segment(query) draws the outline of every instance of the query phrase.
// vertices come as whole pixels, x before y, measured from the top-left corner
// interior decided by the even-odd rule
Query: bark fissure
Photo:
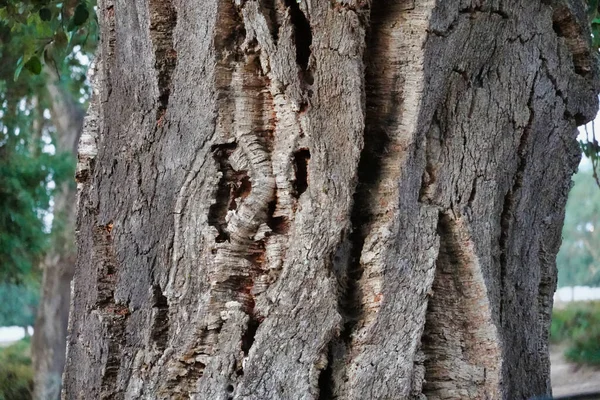
[[[168,341],[170,324],[169,317],[169,310],[168,299],[166,298],[158,284],[153,284],[153,306],[154,312],[152,325],[150,334],[159,352],[164,352]]]
[[[425,378],[423,393],[429,399],[466,398],[498,398],[500,387],[501,354],[497,331],[492,319],[486,286],[482,276],[476,250],[465,221],[455,219],[449,214],[440,213],[437,230],[440,237],[440,246],[437,260],[435,277],[428,302],[426,322],[422,338],[422,350],[424,354]]]
[[[288,220],[277,213],[277,191],[273,176],[271,156],[275,124],[273,99],[269,89],[269,79],[262,74],[256,40],[244,40],[246,30],[241,14],[232,3],[221,2],[219,29],[215,42],[219,53],[216,82],[219,94],[217,141],[222,142],[211,147],[217,169],[220,176],[208,216],[208,222],[215,230],[212,264],[208,275],[209,285],[206,315],[200,323],[201,339],[190,345],[187,359],[201,360],[202,373],[183,377],[191,395],[200,394],[205,386],[221,382],[226,392],[233,393],[245,372],[247,358],[251,356],[256,334],[264,319],[263,310],[257,306],[257,297],[273,281],[274,275],[266,264],[271,240],[287,232]],[[232,358],[225,359],[215,352],[217,348],[230,348]]]
[[[237,209],[236,199],[242,196],[247,197],[251,189],[251,184],[247,175],[247,171],[235,171],[228,160],[237,147],[237,142],[231,142],[212,146],[213,157],[218,165],[218,170],[221,175],[216,192],[216,196],[215,203],[209,207],[208,223],[217,229],[218,234],[215,240],[218,244],[230,240],[230,235],[227,228],[227,223],[226,219],[228,211]]]
[[[307,189],[309,184],[308,167],[308,163],[310,159],[310,151],[307,149],[298,149],[294,154],[294,161],[295,179],[293,184],[294,192],[294,197],[299,198]]]
[[[106,341],[105,345],[106,359],[101,382],[101,397],[105,399],[123,399],[122,387],[120,389],[117,378],[123,361],[122,345],[124,340],[125,328],[130,312],[127,306],[116,302],[114,289],[118,273],[118,267],[115,255],[112,232],[113,226],[112,222],[106,225],[96,226],[94,230],[94,237],[96,245],[94,252],[94,264],[99,265],[97,286],[98,294],[95,306],[97,317],[106,328]]]
[[[330,400],[334,399],[339,398],[336,394],[336,382],[333,375],[334,371],[333,368],[335,360],[334,359],[334,342],[332,342],[327,346],[326,361],[327,365],[320,373],[318,381],[318,386],[319,390],[318,393],[317,400]]]
[[[436,197],[436,193],[438,177],[438,171],[442,165],[440,163],[441,152],[444,145],[442,134],[444,128],[436,113],[434,114],[432,123],[427,135],[426,140],[425,154],[426,162],[425,170],[423,173],[421,181],[421,186],[419,192],[419,201],[425,204],[432,204],[432,203]],[[459,74],[464,78],[464,74]]]
[[[172,0],[150,0],[149,4],[150,22],[150,37],[154,48],[155,68],[157,75],[157,85],[159,93],[158,102],[158,106],[156,118],[162,124],[162,119],[167,110],[171,91],[171,85],[172,75],[177,62],[177,54],[174,49],[173,38],[173,34],[177,21],[177,11],[174,6]]]
[[[507,278],[508,258],[508,244],[513,224],[515,208],[518,200],[519,192],[523,185],[523,177],[525,173],[528,161],[527,157],[531,130],[535,115],[533,107],[533,103],[537,81],[537,73],[532,82],[528,101],[529,119],[522,132],[517,150],[517,167],[513,177],[513,181],[511,186],[504,197],[503,206],[500,218],[500,226],[501,226],[499,239],[500,259],[500,283],[504,292]],[[501,326],[504,319],[504,301],[499,301],[499,321]]]
[[[383,98],[385,91],[378,80],[379,76],[375,70],[377,64],[376,57],[381,56],[383,50],[374,47],[369,54],[365,54],[365,64],[373,69],[367,68],[365,85],[367,89],[366,122],[363,148],[357,169],[358,181],[354,196],[350,219],[351,225],[347,244],[343,241],[339,251],[341,259],[334,262],[334,267],[340,287],[340,293],[338,297],[338,310],[343,319],[343,326],[338,339],[332,342],[328,351],[329,362],[326,369],[322,372],[319,380],[321,397],[326,399],[344,396],[348,377],[347,369],[352,357],[352,347],[358,325],[365,317],[365,309],[362,277],[365,272],[365,266],[361,260],[366,238],[370,233],[379,210],[372,200],[379,190],[385,169],[385,158],[390,156],[388,147],[392,139],[386,132],[393,129],[399,106],[397,99]],[[383,25],[383,16],[378,13],[379,8],[375,4],[371,20],[372,31],[366,41],[374,44],[378,43],[380,33],[378,29]],[[385,108],[381,103],[391,106],[385,116]],[[393,94],[399,98],[402,94]]]
[[[310,24],[305,14],[300,8],[299,2],[296,0],[284,0],[290,14],[291,21],[294,26],[294,40],[296,51],[296,61],[301,71],[301,78],[309,84],[312,84],[312,77],[309,68],[309,61],[311,53],[310,47],[312,43],[312,32]]]
[[[568,4],[556,4],[553,9],[552,20],[552,26],[557,36],[564,39],[568,48],[572,55],[574,71],[581,76],[588,76],[593,70],[593,64],[595,60],[590,51],[589,41],[585,37],[583,28],[579,19],[575,17],[572,10]]]

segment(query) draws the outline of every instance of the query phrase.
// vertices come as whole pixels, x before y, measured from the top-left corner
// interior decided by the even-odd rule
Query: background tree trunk
[[[469,398],[516,399],[549,392],[548,329],[556,278],[555,261],[570,179],[579,161],[576,126],[592,118],[597,108],[597,70],[587,42],[588,34],[583,1],[347,0],[214,0],[198,2],[102,0],[98,7],[102,29],[96,93],[80,146],[78,240],[79,250],[63,398],[168,399],[458,399]]]
[[[74,274],[76,253],[74,240],[75,234],[76,204],[76,188],[71,180],[63,183],[54,198],[54,228],[57,232],[53,237],[52,247],[43,264],[42,291],[35,326],[35,331],[32,342],[32,349],[34,372],[34,391],[33,398],[37,400],[52,400],[60,398],[62,374],[64,369],[70,297],[70,285]],[[51,118],[57,132],[57,151],[76,154],[77,144],[81,133],[84,114],[79,104],[53,79],[49,77],[48,91],[51,98]]]

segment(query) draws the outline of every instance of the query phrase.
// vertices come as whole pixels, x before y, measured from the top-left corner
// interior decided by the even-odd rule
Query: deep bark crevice
[[[294,193],[293,192],[294,197],[299,198],[307,189],[309,184],[308,167],[308,163],[310,159],[310,151],[306,148],[297,150],[294,154],[294,161],[295,179],[293,183]]]
[[[245,357],[247,357],[251,348],[254,343],[255,336],[258,329],[261,323],[261,321],[253,315],[250,315],[246,331],[242,337],[242,351]]]
[[[99,266],[97,286],[98,295],[95,306],[96,310],[105,322],[107,327],[106,341],[107,351],[105,369],[101,383],[101,390],[103,398],[113,398],[121,393],[117,383],[123,357],[122,348],[125,341],[125,328],[130,312],[127,306],[116,302],[114,294],[117,278],[117,263],[113,246],[113,226],[112,222],[105,225],[95,226],[94,231],[94,264]]]
[[[440,167],[440,150],[443,145],[443,140],[442,133],[444,128],[437,114],[434,114],[431,126],[426,136],[426,144],[425,149],[426,165],[421,180],[421,186],[419,192],[419,201],[426,204],[430,204],[435,200],[436,184],[438,180],[438,170]],[[466,74],[460,74],[464,78]]]
[[[294,31],[294,39],[296,50],[296,61],[301,70],[301,76],[303,80],[310,85],[313,81],[312,75],[309,69],[309,61],[311,53],[310,47],[312,43],[312,30],[309,22],[306,16],[300,8],[299,3],[295,0],[284,0],[286,6],[288,7],[291,21],[295,28]]]
[[[230,234],[227,229],[226,215],[229,210],[233,210],[237,208],[236,198],[246,198],[251,190],[251,185],[246,171],[235,171],[228,160],[237,147],[237,142],[214,145],[211,148],[214,159],[218,165],[218,169],[221,174],[216,193],[216,200],[214,204],[209,207],[208,223],[217,229],[218,234],[215,240],[218,244],[230,240]]]
[[[450,214],[439,213],[437,232],[440,238],[440,244],[434,280],[429,298],[425,325],[422,337],[422,350],[424,354],[425,378],[422,393],[430,399],[461,398],[490,398],[498,391],[500,383],[499,375],[500,355],[496,329],[492,319],[487,291],[474,245],[464,221],[454,219]]]
[[[268,203],[267,218],[266,222],[268,227],[272,230],[273,233],[282,235],[287,233],[290,226],[290,222],[287,217],[283,216],[274,216],[277,208],[277,201],[276,199]]]
[[[589,75],[592,71],[595,60],[590,51],[588,42],[585,38],[584,30],[571,10],[568,5],[560,5],[553,8],[552,21],[552,27],[557,36],[564,39],[567,46],[572,55],[575,74],[576,73],[584,77]]]
[[[317,400],[329,400],[333,399],[338,398],[335,394],[335,385],[333,374],[333,365],[334,361],[333,356],[333,343],[330,343],[327,350],[327,366],[321,372],[319,376],[318,384],[319,390]]]
[[[530,134],[533,128],[534,116],[533,101],[537,79],[537,75],[533,80],[528,102],[529,115],[529,119],[521,135],[517,151],[518,161],[512,184],[504,197],[503,206],[500,218],[500,225],[501,227],[499,239],[500,259],[500,284],[503,293],[506,284],[508,264],[509,243],[514,216],[515,208],[518,200],[519,192],[523,185],[523,179],[528,161],[527,156],[529,144]],[[501,326],[504,319],[504,299],[499,300],[499,320]]]
[[[343,319],[343,326],[338,338],[330,344],[329,354],[330,360],[321,380],[324,386],[328,381],[330,386],[320,389],[327,395],[343,397],[347,388],[348,368],[354,356],[355,336],[359,330],[364,329],[377,312],[382,294],[375,294],[374,299],[365,300],[365,288],[376,283],[379,278],[378,272],[373,271],[371,276],[365,279],[365,273],[377,269],[378,265],[362,264],[361,259],[366,240],[380,224],[386,224],[387,205],[392,202],[393,192],[388,191],[386,180],[391,173],[389,161],[397,155],[391,135],[396,132],[401,115],[403,96],[401,85],[403,77],[399,72],[382,74],[381,69],[383,65],[389,63],[386,52],[391,45],[388,38],[391,33],[388,27],[406,9],[399,7],[391,11],[382,3],[377,2],[371,5],[370,14],[370,30],[366,36],[367,47],[363,58],[365,67],[365,93],[366,97],[365,114],[364,146],[360,156],[357,172],[358,181],[354,195],[350,219],[352,230],[348,233],[347,244],[342,245],[338,252],[346,254],[336,263],[344,265],[334,268],[340,287],[338,298],[338,310]]]
[[[162,123],[162,119],[167,110],[170,96],[172,74],[175,68],[177,61],[177,53],[174,49],[173,36],[173,32],[177,23],[177,12],[171,0],[150,0],[149,4],[150,20],[150,35],[154,49],[155,63],[154,67],[157,73],[157,84],[159,91],[157,116],[157,120]]]
[[[170,323],[169,318],[169,310],[168,299],[164,295],[159,284],[154,284],[152,289],[153,291],[153,307],[155,311],[155,316],[154,314],[151,330],[151,337],[160,352],[164,352],[168,340]]]

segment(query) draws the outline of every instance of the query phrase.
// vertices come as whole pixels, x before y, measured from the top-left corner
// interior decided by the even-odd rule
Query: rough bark
[[[76,250],[74,241],[76,216],[76,188],[71,180],[63,183],[54,197],[54,224],[60,226],[53,238],[53,246],[43,263],[42,289],[35,326],[35,332],[32,342],[32,348],[34,375],[34,389],[33,398],[37,400],[51,400],[60,398],[62,375],[66,359],[65,355],[70,299],[70,285],[75,270]],[[84,114],[81,108],[67,92],[51,77],[47,86],[51,101],[51,118],[57,134],[57,151],[76,154],[77,146],[81,132]]]
[[[96,93],[80,146],[78,240],[79,250],[63,398],[152,399],[454,399],[471,398],[516,399],[549,392],[548,327],[556,281],[555,260],[570,179],[580,159],[575,127],[595,116],[598,92],[596,62],[590,51],[582,1],[416,1],[214,0],[201,2],[104,0],[99,3],[102,38]]]

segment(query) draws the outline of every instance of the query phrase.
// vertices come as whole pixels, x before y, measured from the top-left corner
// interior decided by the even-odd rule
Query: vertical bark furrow
[[[461,220],[456,220],[448,214],[440,214],[437,232],[440,236],[440,246],[437,260],[435,277],[428,302],[427,317],[422,339],[425,371],[423,393],[429,399],[463,398],[468,399],[499,399],[500,386],[501,356],[499,339],[488,301],[488,294],[468,226]]]
[[[333,47],[349,45],[361,48],[363,30],[343,31],[356,22],[354,13],[334,13],[326,2],[317,4],[285,2],[287,10],[280,16],[276,48],[272,36],[266,34],[268,27],[267,19],[253,2],[246,2],[243,10],[249,41],[255,37],[260,47],[261,68],[269,77],[278,122],[274,134],[275,140],[271,158],[277,190],[276,201],[272,204],[273,217],[269,226],[276,232],[283,221],[287,237],[281,241],[277,256],[281,271],[276,281],[258,298],[257,307],[270,311],[257,332],[253,348],[250,352],[242,386],[234,392],[242,398],[261,398],[277,391],[277,398],[295,398],[324,396],[332,386],[327,371],[330,342],[340,333],[334,304],[327,301],[334,295],[327,269],[328,254],[338,245],[339,231],[347,226],[349,188],[338,183],[353,178],[352,165],[343,156],[356,155],[355,148],[349,149],[348,144],[357,142],[355,135],[362,134],[361,114],[349,116],[343,106],[350,98],[353,103],[360,98],[360,64],[355,63],[362,53],[340,54],[348,50],[342,47],[337,53]],[[327,21],[332,21],[341,32],[352,32],[339,43],[328,45]],[[322,333],[306,323],[316,318],[316,313],[326,317],[323,321],[326,327]],[[297,358],[302,365],[301,374],[293,373],[283,361]],[[342,142],[335,132],[345,125],[352,142]],[[321,73],[312,77],[311,64],[320,65],[332,65]],[[351,75],[337,74],[336,68],[350,64]],[[330,179],[319,175],[314,180],[312,172],[324,170],[331,171]],[[322,116],[336,114],[335,121],[321,126]],[[266,368],[270,371],[271,379],[265,380],[256,375]],[[289,326],[309,326],[307,330],[297,335]],[[269,340],[275,340],[281,350],[274,352]],[[277,247],[267,246],[267,260]],[[332,214],[341,223],[331,225]],[[322,96],[316,95],[318,86],[322,88]],[[327,148],[336,149],[336,153],[326,152]],[[315,238],[308,232],[319,232]],[[319,260],[318,265],[313,265],[312,259]],[[317,297],[308,297],[312,291]]]
[[[97,296],[94,313],[105,327],[106,333],[104,370],[102,375],[101,392],[101,398],[112,399],[123,399],[123,393],[118,378],[123,358],[122,346],[127,320],[130,312],[127,306],[119,303],[115,298],[114,290],[118,271],[118,264],[114,252],[114,245],[112,235],[113,223],[103,226],[97,226],[94,230],[93,238],[96,245],[93,262],[99,268],[97,274]]]
[[[529,114],[529,118],[522,132],[517,149],[517,153],[518,159],[516,172],[514,174],[512,186],[505,195],[500,220],[501,228],[499,238],[500,260],[500,285],[502,292],[507,283],[506,280],[509,247],[509,239],[513,225],[513,221],[515,217],[515,208],[518,201],[519,193],[523,185],[523,178],[526,171],[530,136],[535,115],[533,107],[533,103],[537,78],[537,73],[533,80],[527,104]],[[503,300],[499,304],[499,320],[501,325],[505,317],[504,313]]]
[[[116,38],[115,3],[115,0],[99,0],[98,6],[100,17],[103,23],[102,26],[103,29],[102,52],[105,58],[104,62],[111,63],[114,61],[113,57],[115,52]],[[106,71],[107,79],[110,75],[110,68]]]
[[[309,184],[308,167],[308,163],[310,159],[310,151],[307,149],[298,149],[294,154],[294,162],[295,178],[293,183],[294,193],[294,198],[299,198],[307,189]]]
[[[357,191],[354,197],[352,245],[352,258],[349,269],[345,305],[346,322],[344,335],[348,340],[343,362],[336,363],[344,372],[334,371],[334,376],[344,377],[339,391],[350,399],[369,398],[408,398],[411,388],[414,352],[418,344],[418,337],[410,338],[408,333],[424,319],[421,292],[426,290],[430,278],[426,277],[433,261],[412,259],[398,251],[396,235],[402,236],[397,209],[413,201],[413,187],[416,182],[401,182],[414,161],[412,150],[419,129],[418,122],[422,98],[423,53],[418,50],[423,48],[433,2],[424,2],[418,5],[411,1],[375,2],[371,6],[370,29],[365,57],[366,77],[366,112],[365,145],[359,166]],[[413,262],[420,265],[411,272],[415,274],[414,287],[399,288],[395,294],[390,285],[408,284],[399,274]],[[380,359],[384,352],[402,352],[403,361],[392,365]],[[403,246],[430,246],[424,243],[430,238],[435,242],[427,228],[419,226],[414,229],[423,229],[423,243],[410,243],[412,239],[407,239]],[[380,335],[379,331],[392,323],[398,331],[392,336]],[[393,382],[367,379],[373,373],[379,376],[395,376]],[[407,314],[412,307],[416,307],[415,316],[404,319]],[[390,319],[390,311],[399,317]]]
[[[177,12],[171,0],[149,0],[150,26],[150,36],[154,50],[155,68],[157,75],[157,86],[159,91],[157,115],[157,121],[161,121],[167,109],[171,90],[171,84],[172,74],[177,61],[177,54],[174,49],[173,38],[173,33],[177,20]]]
[[[169,307],[168,300],[163,293],[160,285],[156,284],[152,286],[153,296],[153,313],[152,320],[153,320],[150,334],[159,352],[164,352],[168,341],[170,324],[169,317]]]
[[[300,2],[296,0],[284,0],[289,12],[291,22],[294,26],[294,43],[296,50],[296,61],[300,69],[301,79],[310,85],[313,81],[309,68],[309,61],[311,52],[310,47],[312,43],[312,33],[310,24],[304,13],[300,8]]]

